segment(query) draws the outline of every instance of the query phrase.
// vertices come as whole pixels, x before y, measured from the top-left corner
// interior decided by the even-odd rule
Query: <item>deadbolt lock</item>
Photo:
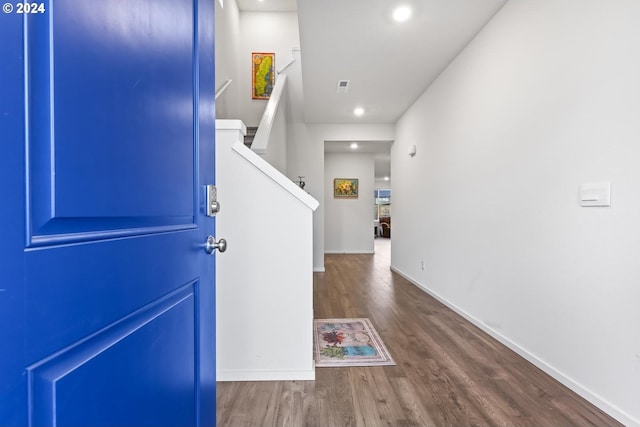
[[[215,185],[206,185],[206,214],[210,217],[214,217],[220,210],[220,204],[217,200],[217,190]]]

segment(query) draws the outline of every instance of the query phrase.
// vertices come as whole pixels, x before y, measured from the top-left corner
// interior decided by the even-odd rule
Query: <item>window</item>
[[[375,202],[374,209],[374,219],[378,219],[381,217],[390,217],[391,193],[391,189],[375,189],[374,192],[374,198]]]

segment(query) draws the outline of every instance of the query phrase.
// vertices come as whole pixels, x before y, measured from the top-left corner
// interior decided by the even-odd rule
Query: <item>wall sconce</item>
[[[411,144],[408,149],[408,153],[410,157],[414,157],[416,154],[416,146],[415,144]]]

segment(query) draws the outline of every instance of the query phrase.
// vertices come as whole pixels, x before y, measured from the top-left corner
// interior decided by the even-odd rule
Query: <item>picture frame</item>
[[[252,86],[252,99],[263,100],[268,100],[272,92],[275,82],[275,53],[259,52],[252,52],[252,72],[251,78]]]
[[[333,188],[334,198],[358,199],[359,182],[358,178],[334,178]]]

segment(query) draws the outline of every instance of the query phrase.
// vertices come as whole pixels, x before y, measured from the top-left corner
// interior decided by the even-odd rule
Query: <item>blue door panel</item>
[[[58,0],[52,3],[53,21],[52,44],[54,93],[54,166],[58,172],[55,176],[55,214],[65,217],[119,217],[193,215],[193,194],[183,190],[193,187],[194,152],[193,147],[193,69],[194,9],[193,0],[141,0],[126,3],[119,14],[108,20],[99,19],[101,8],[112,8],[112,2],[81,2],[89,4],[79,5],[77,0]],[[76,25],[66,25],[65,21],[71,14]],[[41,72],[46,73],[48,68],[36,68]],[[79,205],[78,198],[87,202]],[[142,191],[131,192],[132,187]]]
[[[31,386],[29,395],[32,405],[39,408],[32,420],[33,425],[98,426],[195,425],[195,418],[195,329],[195,307],[194,284],[190,284],[169,296],[151,304],[84,340],[51,356],[29,368]],[[105,396],[118,396],[107,404],[103,400]]]
[[[27,349],[26,355],[28,363],[33,363],[60,348],[69,345],[106,326],[183,285],[197,280],[200,274],[197,265],[193,261],[204,250],[193,242],[199,240],[197,230],[149,235],[142,238],[135,237],[111,240],[99,244],[88,242],[80,244],[38,248],[27,251],[25,288],[26,294],[26,314],[30,320],[26,331]]]
[[[125,426],[142,425],[215,425],[215,259],[204,252],[206,236],[214,234],[214,219],[204,215],[204,185],[214,184],[214,137],[215,133],[213,0],[45,0],[45,14],[1,14],[0,19],[0,221],[0,346],[0,426],[93,425]]]
[[[194,32],[193,2],[184,0],[140,1],[123,3],[119,14],[98,24],[101,8],[113,8],[113,2],[94,2],[88,7],[73,0],[60,0],[46,5],[53,16],[52,28],[45,19],[29,21],[26,49],[30,72],[28,99],[29,123],[29,169],[32,183],[31,202],[33,234],[66,234],[65,226],[89,229],[117,229],[194,223],[194,193],[183,189],[192,187],[195,178],[194,123]],[[127,21],[135,22],[135,31],[127,31]],[[166,34],[167,21],[171,26],[171,34]],[[62,24],[71,19],[74,25]]]

